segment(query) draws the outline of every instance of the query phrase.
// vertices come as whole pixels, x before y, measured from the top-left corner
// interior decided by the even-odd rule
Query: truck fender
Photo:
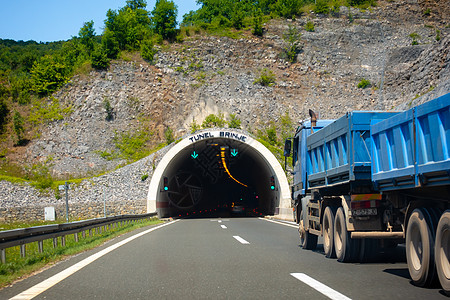
[[[301,199],[301,211],[300,210],[299,215],[307,212],[307,205],[311,198],[310,196],[306,196]],[[309,222],[304,222],[305,230],[308,230],[309,228]],[[298,206],[299,208],[300,206],[300,205]]]
[[[344,211],[346,222],[347,230],[352,232],[354,227],[353,224],[349,222],[350,218],[350,212],[349,208],[351,207],[351,196],[349,195],[343,195],[339,198],[341,198],[341,204]]]

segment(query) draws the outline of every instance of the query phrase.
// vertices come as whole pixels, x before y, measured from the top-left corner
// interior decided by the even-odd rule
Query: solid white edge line
[[[250,244],[249,242],[239,236],[233,236],[233,238],[235,238],[237,240],[242,244]]]
[[[352,299],[334,290],[318,281],[307,275],[303,273],[291,273],[292,276],[313,288],[319,292],[333,300],[350,300]]]
[[[223,225],[221,225],[222,230],[223,229],[227,229],[227,226]]]
[[[298,228],[298,226],[296,225],[291,224],[283,222],[276,221],[272,220],[259,217],[260,220],[264,220],[270,222],[282,225],[294,228]]]
[[[101,257],[116,249],[125,244],[135,239],[165,226],[175,223],[180,220],[175,220],[170,222],[157,226],[132,236],[122,241],[108,247],[97,253],[92,255],[70,267],[62,271],[34,286],[15,296],[9,299],[17,300],[20,299],[31,299],[35,297],[50,288],[89,264]]]

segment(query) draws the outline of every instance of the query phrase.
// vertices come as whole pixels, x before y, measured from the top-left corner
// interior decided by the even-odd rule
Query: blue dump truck
[[[329,258],[336,258],[341,262],[364,261],[378,249],[396,246],[400,243],[405,243],[407,261],[410,275],[414,283],[419,286],[429,286],[438,279],[446,292],[450,294],[450,93],[404,112],[353,111],[336,120],[318,120],[310,110],[311,121],[306,122],[298,128],[293,139],[287,139],[285,145],[285,156],[289,156],[293,147],[293,172],[292,199],[295,219],[299,225],[301,244],[304,249],[316,249],[318,236],[323,236],[324,254]]]

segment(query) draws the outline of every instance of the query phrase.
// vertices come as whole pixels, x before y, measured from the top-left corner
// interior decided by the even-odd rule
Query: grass
[[[148,221],[134,223],[115,228],[101,233],[92,229],[92,237],[87,232],[85,240],[82,238],[82,234],[78,232],[79,242],[75,242],[74,234],[66,236],[66,243],[64,247],[60,244],[62,240],[58,239],[58,246],[53,249],[53,240],[44,240],[44,252],[39,254],[37,242],[27,244],[26,251],[27,255],[24,259],[20,255],[20,250],[19,246],[13,247],[6,249],[6,264],[0,264],[0,288],[12,283],[19,278],[29,275],[47,265],[60,261],[69,256],[89,250],[101,245],[107,241],[125,233],[147,226],[155,225],[163,222],[155,218]],[[35,226],[35,224],[15,224],[15,226],[24,226],[28,225]],[[2,229],[7,225],[1,224]]]

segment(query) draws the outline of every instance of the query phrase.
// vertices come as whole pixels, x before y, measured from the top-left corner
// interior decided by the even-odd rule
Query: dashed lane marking
[[[99,258],[107,254],[125,244],[132,241],[137,238],[156,230],[165,226],[175,223],[180,220],[175,220],[168,223],[165,223],[161,225],[147,230],[132,236],[105,249],[92,255],[59,273],[13,297],[14,298],[10,298],[14,300],[23,299],[31,299],[42,293],[53,286],[57,284],[63,280]]]
[[[222,230],[223,229],[227,229],[227,226],[223,225],[221,225]]]
[[[298,229],[298,225],[294,225],[293,223],[289,222],[290,223],[280,221],[276,221],[268,219],[263,218],[259,218],[260,220],[264,220],[270,222],[282,225]]]
[[[334,290],[318,281],[307,275],[303,273],[291,273],[292,276],[313,288],[324,295],[333,300],[350,300],[352,299]]]
[[[249,242],[239,236],[233,236],[233,238],[234,238],[240,242],[240,243],[245,244],[250,244]]]

